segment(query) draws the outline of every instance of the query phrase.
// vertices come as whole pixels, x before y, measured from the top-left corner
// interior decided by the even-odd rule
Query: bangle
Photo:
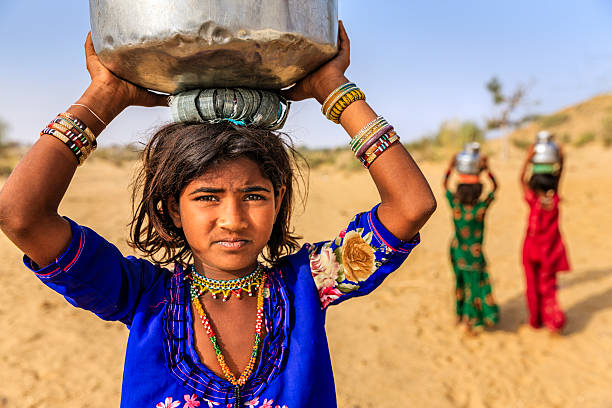
[[[47,126],[57,130],[69,137],[73,137],[76,139],[80,140],[83,145],[87,145],[89,144],[83,133],[80,129],[73,126],[68,122],[66,122],[63,118],[59,117],[53,121]]]
[[[357,157],[362,156],[365,150],[375,142],[376,138],[385,133],[392,128],[384,118],[378,117],[376,121],[367,125],[352,139],[350,144],[351,148]],[[381,132],[381,130],[387,128],[386,132]],[[366,144],[368,147],[364,148]]]
[[[80,134],[74,133],[71,129],[67,128],[60,124],[54,121],[49,124],[48,128],[54,129],[62,134],[72,141],[77,145],[85,156],[88,152],[84,148],[87,143],[84,143],[83,140],[78,137]]]
[[[350,148],[353,152],[357,152],[359,149],[359,145],[365,141],[368,137],[368,136],[372,131],[372,129],[376,128],[382,124],[385,119],[381,116],[378,116],[363,127],[356,135],[352,137],[349,143]]]
[[[41,136],[44,134],[50,135],[58,139],[64,143],[71,151],[74,155],[79,165],[82,164],[83,160],[82,158],[83,156],[81,151],[75,143],[66,136],[59,131],[51,128],[46,128],[41,131]]]
[[[77,159],[78,165],[82,165],[85,160],[93,151],[98,146],[94,135],[81,121],[69,113],[65,112],[58,115],[55,119],[50,122],[48,126],[41,131],[40,135],[46,134],[54,137],[61,141],[67,146]]]
[[[367,124],[354,136],[353,136],[349,144],[352,150],[355,152],[358,150],[358,146],[366,140],[368,136],[372,131],[373,129],[377,128],[382,125],[385,121],[382,116],[379,116]]]
[[[356,153],[356,157],[362,157],[371,146],[377,142],[381,137],[394,129],[393,126],[387,124],[387,125],[383,127],[379,130],[372,136],[366,141],[365,141]]]
[[[340,123],[340,117],[345,109],[351,104],[356,101],[361,100],[365,100],[365,94],[359,89],[355,89],[346,93],[339,98],[329,109],[326,116],[329,119],[335,123]]]
[[[82,107],[86,109],[97,119],[106,127],[107,125],[108,127],[107,123],[102,120],[92,109],[87,106],[83,104],[77,103],[73,103],[73,104],[69,106],[78,106]]]
[[[366,98],[364,93],[353,83],[349,82],[340,86],[331,92],[322,104],[322,112],[327,118],[335,123],[340,123],[340,117],[345,109],[352,103],[358,100],[365,100]]]
[[[356,151],[355,147],[365,139],[374,126],[376,126],[385,119],[381,116],[378,116],[370,121],[363,127],[359,131],[356,135],[352,137],[350,143],[349,141],[349,146],[351,146],[351,150]]]
[[[57,130],[70,139],[79,147],[83,155],[86,159],[94,149],[91,144],[80,129],[74,127],[68,122],[64,119],[59,116],[50,123],[48,127]]]
[[[335,100],[339,94],[346,90],[356,86],[353,82],[348,82],[342,85],[341,85],[331,92],[324,101],[321,108],[322,113],[327,117],[326,113],[330,105],[334,105],[330,102],[334,100]]]
[[[97,146],[97,142],[96,137],[93,133],[85,124],[72,114],[68,112],[64,112],[57,115],[73,123],[80,129],[81,129],[86,138],[90,144],[93,150],[95,150]]]
[[[364,166],[364,167],[369,168],[374,161],[385,151],[392,145],[399,140],[399,135],[393,131],[392,131],[387,134],[383,135],[366,153],[364,157],[360,157],[360,160]]]

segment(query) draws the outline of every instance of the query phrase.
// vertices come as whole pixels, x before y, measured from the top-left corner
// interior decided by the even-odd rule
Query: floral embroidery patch
[[[197,400],[197,396],[195,394],[191,395],[191,396],[187,394],[188,395],[184,395],[185,403],[184,408],[195,408],[200,406],[200,401]]]
[[[183,396],[185,402],[182,408],[196,408],[202,406],[203,408],[207,405],[208,408],[213,408],[220,405],[220,403],[214,402],[207,399],[198,400],[197,395],[193,394],[191,395],[187,394]],[[249,408],[288,408],[288,405],[274,405],[273,399],[264,399],[259,406],[259,398],[255,398],[246,402],[242,405]],[[176,408],[180,406],[182,402],[179,400],[174,401],[172,397],[166,397],[164,401],[156,404],[156,408]],[[232,408],[234,404],[228,404],[226,408]],[[207,404],[203,405],[202,402]]]
[[[366,233],[363,227],[348,231],[344,230],[332,241],[326,242],[320,246],[311,246],[309,255],[311,272],[316,286],[318,290],[322,309],[324,309],[331,303],[343,295],[350,293],[360,288],[361,282],[365,281],[387,260],[386,255],[393,251],[383,245],[377,247],[372,244],[373,233],[370,231]]]
[[[173,401],[173,397],[167,397],[164,402],[160,402],[156,404],[156,408],[174,408],[178,407],[181,403],[180,401]]]

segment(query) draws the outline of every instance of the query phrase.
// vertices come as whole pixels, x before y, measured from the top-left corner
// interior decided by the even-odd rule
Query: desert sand
[[[612,241],[609,235],[612,230],[612,160],[612,151],[592,145],[567,151],[567,170],[562,185],[562,230],[574,270],[559,276],[560,300],[569,320],[561,337],[523,327],[526,315],[520,254],[527,208],[521,200],[517,179],[521,151],[513,151],[506,162],[497,153],[489,160],[502,185],[488,215],[484,250],[488,259],[494,294],[501,308],[501,322],[495,329],[470,338],[454,325],[453,277],[447,257],[451,231],[451,217],[440,186],[445,162],[420,162],[438,200],[438,210],[422,231],[422,243],[399,269],[372,295],[348,301],[328,311],[327,327],[340,407],[612,407]],[[85,311],[73,308],[61,297],[42,285],[22,264],[20,251],[0,234],[1,274],[0,322],[3,335],[0,339],[0,407],[115,407],[119,405],[123,357],[128,331],[122,324],[104,322]],[[130,214],[128,183],[133,168],[128,164],[120,167],[95,157],[79,170],[60,212],[96,230],[128,254],[126,225]],[[309,200],[305,210],[296,212],[295,227],[309,242],[328,239],[342,229],[355,212],[368,209],[377,202],[377,192],[365,171],[347,173],[321,169],[311,171]]]

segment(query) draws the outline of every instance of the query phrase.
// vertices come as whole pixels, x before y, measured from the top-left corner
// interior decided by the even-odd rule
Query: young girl
[[[465,323],[468,333],[473,333],[477,330],[481,330],[485,326],[490,327],[499,321],[498,308],[493,299],[489,276],[486,270],[486,262],[482,249],[484,230],[484,221],[487,209],[493,200],[497,184],[492,172],[488,169],[486,157],[482,158],[481,168],[486,171],[492,184],[492,190],[484,200],[480,200],[483,186],[476,176],[464,180],[460,179],[454,194],[449,190],[448,181],[455,164],[455,157],[453,157],[444,178],[444,187],[446,191],[446,197],[453,213],[453,220],[455,228],[455,234],[450,247],[450,257],[456,280],[456,303],[457,323]]]
[[[526,295],[529,314],[529,324],[536,329],[544,326],[554,334],[560,333],[565,323],[565,316],[558,304],[556,296],[557,288],[556,276],[557,272],[566,271],[570,269],[565,247],[559,229],[559,205],[560,199],[557,191],[563,167],[563,157],[560,151],[559,168],[555,174],[533,173],[527,181],[526,177],[527,169],[535,152],[532,145],[523,165],[520,176],[520,181],[526,202],[529,206],[529,212],[526,235],[524,241],[522,258],[526,280]]]
[[[8,179],[0,195],[0,218],[3,231],[25,253],[24,262],[45,284],[63,295],[71,304],[89,310],[106,320],[118,320],[129,326],[121,402],[122,407],[192,408],[197,407],[336,407],[334,383],[324,326],[327,306],[370,293],[403,262],[419,240],[418,232],[435,209],[435,200],[424,177],[387,122],[375,114],[362,97],[362,92],[343,75],[349,64],[349,39],[340,23],[338,56],[294,86],[286,95],[296,100],[313,97],[322,102],[327,117],[341,124],[352,138],[352,147],[368,169],[380,193],[381,203],[370,210],[356,215],[338,235],[329,241],[299,247],[290,227],[293,171],[292,151],[278,134],[229,124],[170,124],[156,133],[146,147],[135,197],[135,211],[131,232],[131,243],[154,261],[122,256],[116,248],[93,231],[57,214],[58,206],[78,166],[95,146],[95,136],[128,105],[165,106],[167,99],[114,77],[98,60],[89,36],[86,43],[87,66],[92,82],[79,100],[50,124]]]

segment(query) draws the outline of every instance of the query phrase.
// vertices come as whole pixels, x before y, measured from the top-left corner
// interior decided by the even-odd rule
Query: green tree
[[[497,77],[492,77],[486,84],[486,88],[491,95],[494,105],[498,108],[496,115],[487,120],[487,128],[490,130],[500,130],[504,141],[504,145],[503,154],[504,158],[508,158],[509,148],[509,136],[510,130],[526,122],[533,115],[515,119],[514,114],[517,108],[524,105],[527,88],[519,83],[514,91],[508,94],[504,94],[502,85]]]
[[[465,143],[474,141],[481,142],[484,140],[484,132],[474,121],[467,121],[451,120],[443,122],[435,138],[435,142],[439,145],[444,146],[451,146],[455,148],[462,148]]]

